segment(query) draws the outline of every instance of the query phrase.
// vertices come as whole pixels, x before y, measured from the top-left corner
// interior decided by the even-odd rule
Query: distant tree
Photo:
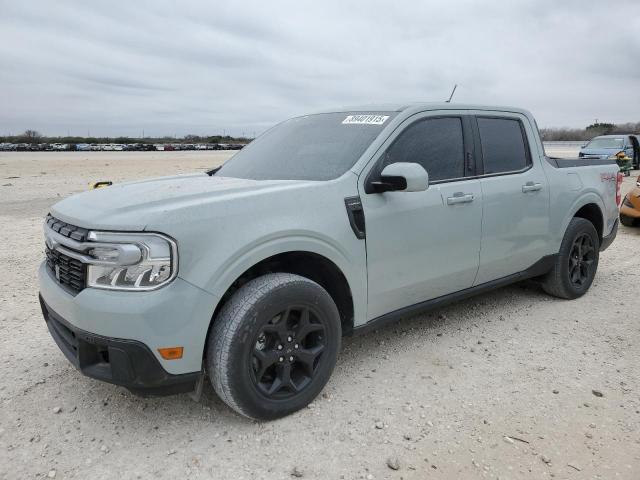
[[[20,140],[20,143],[24,143],[37,144],[42,139],[42,135],[38,132],[37,131],[28,129],[23,134],[19,136]]]
[[[596,135],[605,135],[611,133],[616,127],[616,125],[612,123],[606,123],[598,122],[590,125],[586,127],[587,132],[592,133]]]

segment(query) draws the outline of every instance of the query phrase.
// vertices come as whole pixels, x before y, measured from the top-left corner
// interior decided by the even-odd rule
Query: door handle
[[[452,197],[448,197],[447,199],[447,203],[448,205],[452,205],[472,202],[474,199],[474,195],[472,194],[466,194],[462,192],[456,192]]]
[[[535,183],[530,181],[526,183],[526,184],[522,186],[522,192],[524,193],[538,191],[542,190],[542,184],[540,183]]]

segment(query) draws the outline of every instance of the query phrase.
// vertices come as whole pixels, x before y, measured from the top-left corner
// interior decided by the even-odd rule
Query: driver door
[[[390,137],[382,148],[384,153],[361,174],[359,185],[366,222],[366,233],[368,292],[368,320],[423,302],[471,287],[478,272],[482,213],[482,193],[479,180],[474,178],[473,143],[467,117],[450,113],[436,116],[432,112],[410,119]],[[393,191],[374,194],[367,185],[377,180],[383,167],[396,162],[408,162],[421,164],[430,176],[427,190],[415,192]]]

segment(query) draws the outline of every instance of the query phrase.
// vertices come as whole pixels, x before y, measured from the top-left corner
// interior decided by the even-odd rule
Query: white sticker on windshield
[[[355,124],[378,125],[382,125],[390,117],[383,115],[349,115],[343,120],[342,124]]]

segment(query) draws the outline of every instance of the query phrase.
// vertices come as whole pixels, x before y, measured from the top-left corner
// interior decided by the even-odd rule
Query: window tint
[[[383,162],[383,166],[399,162],[407,162],[421,164],[429,174],[430,181],[444,180],[464,177],[464,148],[462,124],[461,118],[457,117],[427,119],[416,122],[403,131],[387,151]]]
[[[284,122],[267,131],[241,150],[222,166],[215,175],[260,180],[329,180],[339,177],[352,167],[367,148],[390,122],[397,112],[342,112],[340,113],[317,114],[294,118]]]
[[[477,118],[483,155],[484,173],[489,174],[521,170],[529,164],[521,123],[514,119],[492,118]]]

